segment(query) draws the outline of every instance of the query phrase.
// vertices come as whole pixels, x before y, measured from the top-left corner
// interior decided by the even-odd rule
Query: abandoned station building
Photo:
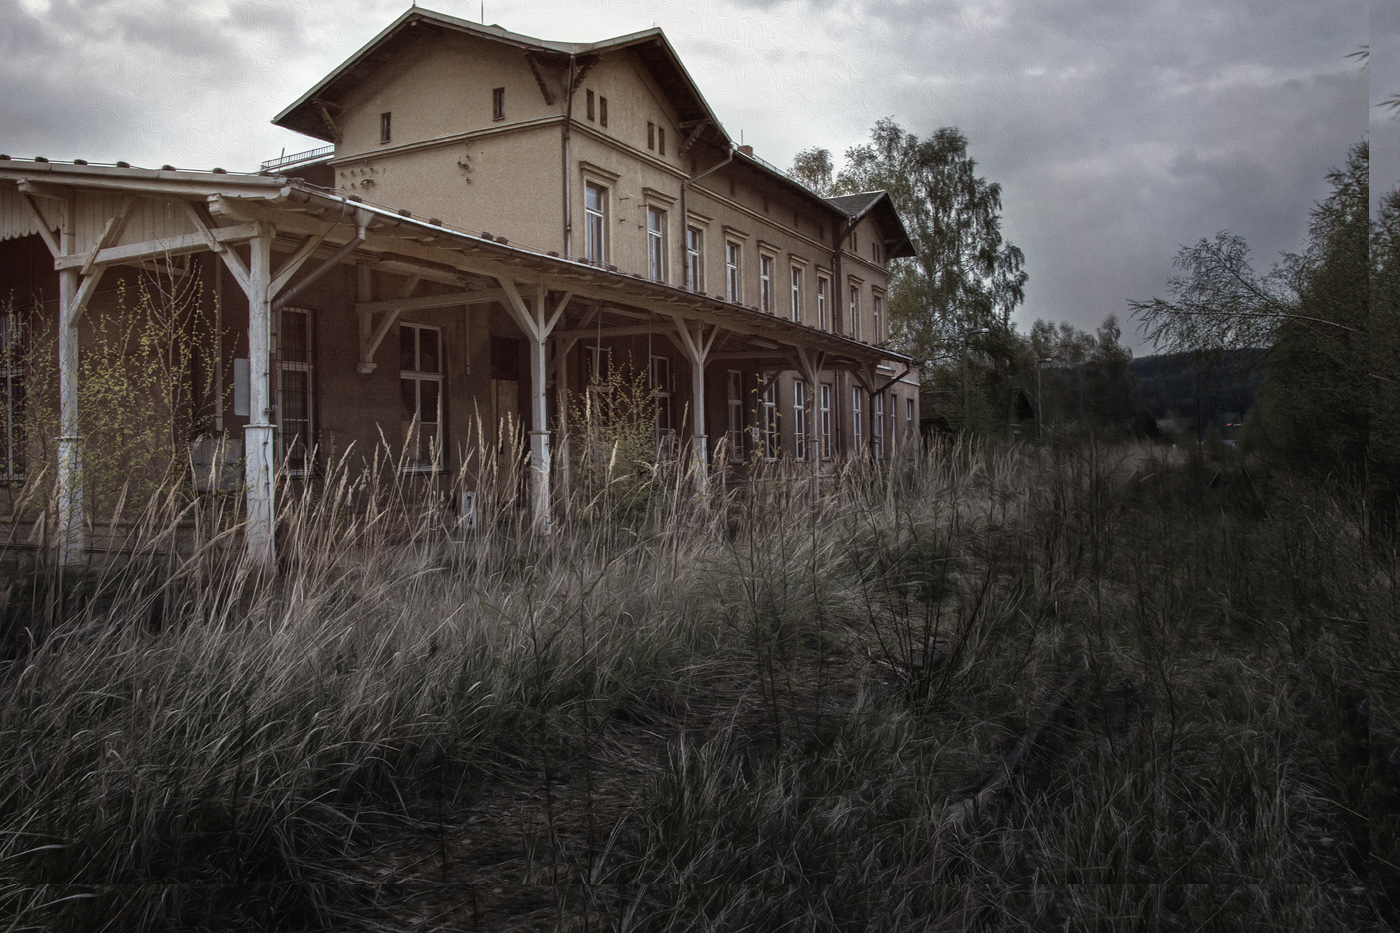
[[[142,274],[199,280],[204,296],[217,296],[222,353],[211,376],[223,390],[189,416],[191,449],[237,459],[237,482],[246,489],[250,549],[272,559],[274,484],[302,482],[324,466],[325,451],[403,442],[401,466],[431,483],[458,475],[481,431],[519,434],[533,515],[547,522],[551,511],[551,453],[590,387],[620,371],[648,380],[659,445],[699,462],[698,493],[713,473],[772,458],[822,462],[855,456],[890,458],[917,433],[919,390],[910,360],[888,349],[885,292],[890,260],[913,255],[908,236],[885,192],[823,198],[732,142],[659,28],[593,44],[543,41],[413,7],[275,118],[275,123],[323,142],[319,149],[266,163],[256,175],[0,157],[0,308],[5,309],[0,375],[7,433],[0,440],[0,478],[17,484],[46,464],[59,483],[57,542],[65,560],[79,560],[86,543],[77,372],[98,323]],[[39,465],[35,438],[25,436],[24,317],[39,314],[55,333],[60,424]]]

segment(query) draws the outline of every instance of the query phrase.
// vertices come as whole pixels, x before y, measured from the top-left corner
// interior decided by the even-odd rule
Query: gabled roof
[[[846,215],[853,226],[866,216],[873,213],[875,222],[880,229],[889,259],[913,258],[916,254],[905,228],[887,191],[879,190],[829,198],[826,202]]]
[[[716,146],[729,149],[732,143],[660,28],[654,28],[593,43],[571,43],[542,40],[510,32],[496,25],[487,26],[414,6],[274,118],[272,123],[325,141],[335,141],[319,107],[338,104],[350,89],[426,33],[467,35],[515,47],[525,53],[562,63],[570,56],[581,58],[626,49],[633,50],[668,97],[683,124],[698,125],[705,120],[709,125],[703,135]]]

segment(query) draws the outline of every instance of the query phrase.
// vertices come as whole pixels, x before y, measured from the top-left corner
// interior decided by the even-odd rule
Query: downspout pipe
[[[683,181],[681,185],[680,198],[682,226],[680,242],[681,248],[681,268],[686,269],[685,261],[686,239],[688,231],[688,189],[692,184],[729,164],[734,160],[735,149],[731,143],[725,159],[708,169]],[[698,283],[694,283],[691,290],[698,290]]]
[[[830,310],[832,322],[839,315],[844,322],[847,315],[841,308],[848,308],[846,291],[842,277],[841,253],[844,243],[854,228],[855,222],[848,215],[843,227],[836,231],[832,257],[832,306]],[[840,378],[842,374],[838,371],[836,381],[838,396],[835,406],[836,428],[839,437],[844,430],[843,406],[843,396],[849,399],[851,386],[849,378],[844,379]]]
[[[572,117],[572,104],[575,91],[574,87],[576,72],[576,55],[569,54],[569,75],[566,88],[565,117],[563,123],[561,153],[562,162],[563,222],[564,258],[572,259],[571,137]]]

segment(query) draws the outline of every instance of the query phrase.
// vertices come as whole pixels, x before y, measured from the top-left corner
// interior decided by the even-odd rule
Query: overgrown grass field
[[[63,573],[11,547],[0,602],[0,919],[8,930],[416,929],[421,930],[1371,930],[1395,923],[1400,583],[1395,549],[1368,536],[1346,503],[1240,464],[1087,445],[991,451],[959,445],[829,473],[816,496],[808,473],[774,471],[696,505],[665,470],[629,481],[623,501],[604,482],[546,537],[504,520],[464,535],[388,478],[366,487],[335,470],[316,490],[286,495],[279,575],[260,575],[242,561],[238,527],[174,496],[154,500],[133,526],[132,555]]]

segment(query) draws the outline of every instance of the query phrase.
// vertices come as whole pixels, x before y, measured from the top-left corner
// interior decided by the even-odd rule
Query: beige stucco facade
[[[270,464],[256,480],[252,455],[244,457],[252,514],[255,485],[270,503],[277,462],[285,482],[306,482],[342,453],[410,443],[429,431],[439,452],[408,464],[425,489],[491,471],[481,451],[500,448],[507,434],[528,438],[531,507],[540,519],[549,514],[550,476],[568,466],[551,459],[605,357],[650,381],[659,443],[702,464],[700,477],[759,459],[826,461],[857,456],[893,457],[916,436],[918,389],[907,359],[885,348],[884,296],[890,259],[909,254],[909,242],[887,197],[880,193],[825,200],[731,143],[658,29],[589,46],[544,42],[414,9],[277,117],[277,122],[335,145],[330,157],[246,176],[0,160],[0,289],[11,315],[26,312],[73,336],[59,369],[96,350],[94,327],[117,316],[119,289],[150,273],[192,283],[217,309],[220,339],[218,368],[191,377],[228,386],[239,372],[251,372],[251,409],[228,391],[202,396],[181,413],[192,445],[214,436],[238,439]],[[13,491],[43,454],[34,449],[5,477]],[[81,426],[71,423],[67,451],[77,457]],[[299,442],[314,450],[302,461],[292,451]]]

